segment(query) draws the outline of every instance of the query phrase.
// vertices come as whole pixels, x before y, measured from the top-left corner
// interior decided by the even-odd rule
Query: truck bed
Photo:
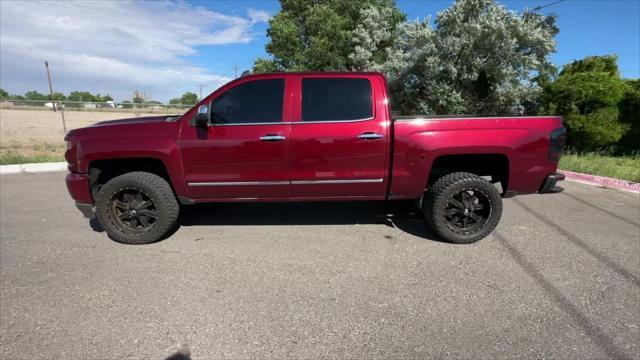
[[[534,193],[540,189],[547,175],[555,173],[558,162],[550,160],[548,156],[551,131],[562,127],[562,118],[557,116],[537,116],[473,117],[464,115],[450,116],[414,115],[416,116],[396,116],[393,120],[394,139],[392,172],[393,176],[389,198],[391,199],[419,197],[427,186],[424,179],[428,179],[433,163],[446,157],[467,155],[487,155],[478,157],[479,160],[506,161],[509,169],[503,188],[504,195]]]

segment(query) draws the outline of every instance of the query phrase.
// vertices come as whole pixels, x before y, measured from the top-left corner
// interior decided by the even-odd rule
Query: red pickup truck
[[[68,149],[65,155],[68,165],[67,187],[78,208],[88,217],[94,217],[114,240],[126,243],[149,243],[159,240],[176,226],[180,206],[203,202],[355,200],[388,200],[415,199],[424,212],[426,223],[445,239],[454,243],[472,243],[488,235],[498,224],[502,211],[502,198],[519,194],[555,192],[555,183],[565,177],[555,172],[565,141],[565,131],[560,117],[488,117],[392,116],[384,77],[377,73],[280,73],[251,75],[234,80],[215,91],[181,116],[157,116],[108,121],[70,131],[66,137]]]

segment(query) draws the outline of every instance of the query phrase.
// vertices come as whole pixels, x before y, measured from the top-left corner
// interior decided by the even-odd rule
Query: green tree
[[[620,108],[620,104],[630,90],[630,86],[620,78],[615,56],[592,56],[574,62],[565,66],[556,81],[546,86],[541,113],[553,115],[563,115],[569,132],[568,143],[578,151],[601,151],[608,150],[622,138],[631,125],[621,121],[621,114],[623,111],[626,117],[629,112],[626,108]],[[633,92],[629,97],[632,103]]]
[[[549,79],[554,71],[548,57],[555,49],[555,36],[558,32],[554,17],[528,12],[520,14],[512,11],[492,0],[456,0],[452,6],[438,14],[433,28],[429,17],[421,22],[410,22],[398,27],[391,26],[388,13],[372,8],[362,10],[363,19],[354,32],[354,41],[357,45],[350,58],[357,59],[358,69],[381,71],[386,75],[392,90],[394,108],[406,113],[473,113],[486,114],[519,113],[531,108],[542,92],[539,83]],[[376,55],[375,47],[386,47],[384,56]]]
[[[173,105],[177,105],[181,104],[181,98],[173,98],[169,100],[169,104]]]
[[[135,89],[134,94],[132,101],[133,103],[138,104],[146,102],[146,100],[147,98],[145,93]]]
[[[66,100],[66,96],[62,93],[58,92],[56,92],[52,95],[54,96],[48,95],[47,94],[47,98],[54,101],[62,101]]]
[[[36,91],[30,91],[26,93],[25,93],[24,97],[25,95],[26,100],[40,101],[44,100],[48,100],[48,96],[47,96]]]
[[[48,96],[47,96],[36,91],[28,91],[30,92],[26,92],[24,96],[26,100],[29,100],[28,106],[29,105],[43,106],[47,99],[48,101]]]
[[[627,91],[618,105],[621,123],[627,126],[629,130],[626,132],[620,140],[620,147],[619,151],[622,153],[640,153],[640,79],[636,79],[634,80],[626,80],[627,87]]]
[[[181,98],[181,103],[184,104],[191,105],[195,105],[198,101],[198,95],[195,93],[191,92],[187,92],[183,94]]]
[[[86,102],[95,102],[96,100],[94,95],[87,91],[73,91],[68,95],[67,100],[71,101]]]
[[[395,6],[394,0],[281,0],[281,10],[270,20],[267,35],[270,39],[266,46],[266,50],[270,54],[270,58],[258,58],[254,64],[254,72],[295,71],[305,71],[309,70],[330,71],[351,70],[355,65],[348,55],[354,51],[355,45],[352,41],[352,34],[361,19],[361,10],[371,6],[375,8],[392,8],[391,16],[394,26],[402,22],[406,16]],[[384,48],[376,49],[376,54],[384,54]]]
[[[97,102],[102,102],[113,101],[113,99],[109,94],[103,95],[102,95],[98,93],[94,97],[94,101]]]
[[[0,99],[8,99],[9,97],[9,93],[3,89],[1,87],[0,90]]]

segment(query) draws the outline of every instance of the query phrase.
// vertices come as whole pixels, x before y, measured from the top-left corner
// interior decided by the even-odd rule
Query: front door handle
[[[268,135],[261,136],[259,139],[262,141],[271,142],[275,142],[285,140],[286,138],[285,136],[273,134],[266,134]]]
[[[359,140],[360,139],[367,140],[371,140],[382,139],[384,135],[380,134],[371,132],[366,132],[358,135]]]

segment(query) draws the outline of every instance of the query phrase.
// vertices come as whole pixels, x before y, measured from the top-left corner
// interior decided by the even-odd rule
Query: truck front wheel
[[[179,212],[179,206],[170,185],[162,178],[154,174],[145,172],[131,172],[113,178],[102,186],[96,200],[96,215],[99,222],[111,238],[119,242],[129,244],[148,244],[159,240],[173,229],[176,223]]]
[[[427,191],[423,203],[423,208],[427,224],[440,236],[451,243],[462,244],[470,244],[483,238],[493,231],[499,222],[502,212],[502,200],[499,192],[490,182],[472,173],[460,172],[454,172],[446,175],[437,180]]]

